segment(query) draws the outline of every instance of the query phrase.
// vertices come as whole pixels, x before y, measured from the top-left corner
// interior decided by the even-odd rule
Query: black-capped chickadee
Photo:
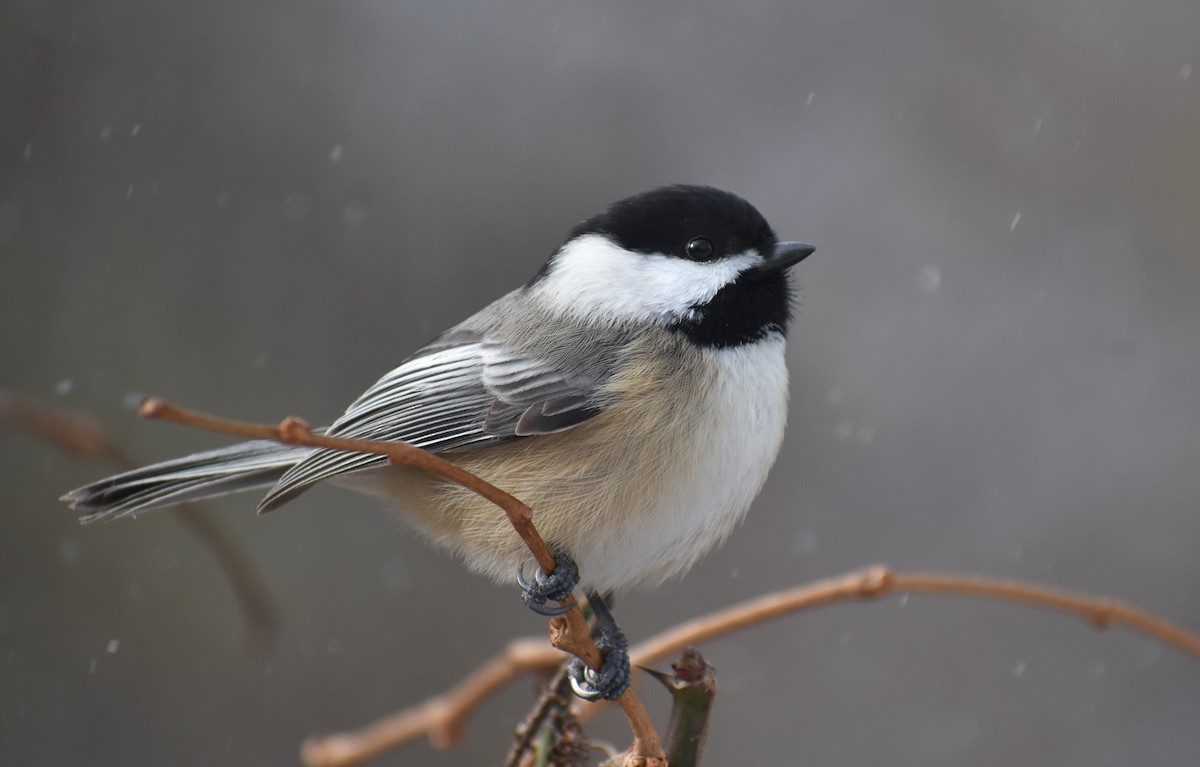
[[[732,193],[701,186],[669,186],[624,199],[575,227],[532,280],[441,335],[370,387],[324,433],[341,437],[404,441],[446,457],[530,505],[539,532],[567,566],[572,558],[591,594],[658,582],[683,572],[728,536],[762,486],[782,442],[789,394],[784,349],[791,308],[788,269],[815,250],[804,242],[780,242],[755,207]],[[459,555],[471,569],[508,580],[531,557],[502,512],[475,494],[414,469],[392,466],[381,456],[288,446],[258,440],[125,472],[64,495],[85,521],[122,517],[150,509],[252,488],[270,487],[257,508],[270,512],[324,479],[381,497],[433,541]],[[549,581],[541,573],[525,587],[535,607],[575,584]],[[627,677],[606,688],[595,675],[581,680],[578,691],[591,697],[618,697]],[[610,636],[608,651],[622,644]]]

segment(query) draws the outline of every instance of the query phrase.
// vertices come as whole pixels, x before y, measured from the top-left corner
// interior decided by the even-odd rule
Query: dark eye
[[[707,261],[713,258],[716,253],[716,247],[712,241],[706,237],[695,237],[688,242],[686,248],[687,257],[692,260],[699,261]]]

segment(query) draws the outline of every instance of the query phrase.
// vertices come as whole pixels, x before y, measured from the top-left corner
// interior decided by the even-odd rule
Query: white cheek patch
[[[743,272],[762,263],[761,255],[751,251],[707,263],[660,255],[648,255],[625,250],[602,235],[587,235],[569,243],[557,255],[548,274],[534,286],[533,293],[557,310],[575,313],[597,322],[673,320],[688,317],[691,307],[706,303],[724,286],[734,281]]]

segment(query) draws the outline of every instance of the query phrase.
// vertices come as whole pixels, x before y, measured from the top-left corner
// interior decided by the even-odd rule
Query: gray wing
[[[84,512],[81,521],[88,522],[125,516],[146,510],[275,484],[294,464],[310,453],[310,448],[292,447],[269,441],[255,441],[204,452],[126,472],[91,484],[68,493],[61,499],[68,501],[73,509]]]
[[[605,408],[598,391],[601,382],[591,376],[562,373],[550,362],[520,353],[476,333],[459,331],[440,343],[423,350],[374,384],[326,431],[327,435],[348,438],[407,442],[435,453],[486,447],[520,438],[566,430],[599,414]],[[377,455],[318,449],[286,471],[258,506],[260,511],[269,511],[295,497],[316,482],[343,473],[385,464],[387,460]]]

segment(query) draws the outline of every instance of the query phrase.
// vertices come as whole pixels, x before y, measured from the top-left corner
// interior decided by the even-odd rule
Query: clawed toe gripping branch
[[[580,579],[579,570],[573,559],[564,553],[560,552],[554,555],[555,565],[553,571],[548,574],[538,567],[532,581],[525,578],[523,565],[518,570],[517,580],[522,592],[522,600],[527,607],[534,612],[545,617],[561,616],[575,607],[571,596]],[[559,602],[559,606],[550,606],[547,602]]]
[[[599,634],[595,641],[603,656],[602,666],[598,671],[585,666],[579,658],[574,658],[569,665],[569,680],[571,688],[577,697],[590,702],[602,700],[618,700],[632,682],[632,672],[626,639],[609,610],[603,598],[595,592],[588,592],[588,601],[594,615]]]

